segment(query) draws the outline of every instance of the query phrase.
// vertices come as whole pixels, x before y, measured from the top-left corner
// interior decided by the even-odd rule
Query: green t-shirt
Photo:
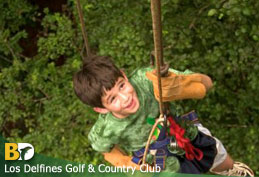
[[[99,114],[98,119],[92,128],[88,136],[92,146],[96,151],[103,152],[109,152],[113,147],[116,143],[121,148],[127,152],[133,152],[145,147],[147,141],[151,130],[153,125],[148,124],[146,119],[152,117],[150,118],[155,118],[159,117],[159,104],[154,97],[153,88],[152,82],[146,78],[146,72],[152,70],[152,68],[144,68],[136,71],[129,79],[137,94],[140,104],[140,106],[136,113],[122,119],[119,119],[113,116],[112,113],[103,114]],[[166,170],[176,172],[179,168],[179,163],[175,157],[168,157],[166,161]],[[197,135],[197,128],[191,126],[186,130],[189,138],[192,139]],[[173,115],[177,115],[174,103],[171,103],[170,110]],[[188,74],[193,73],[189,71],[181,72],[171,69],[169,70],[177,74]]]

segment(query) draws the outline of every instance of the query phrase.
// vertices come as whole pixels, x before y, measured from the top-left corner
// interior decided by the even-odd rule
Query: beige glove
[[[117,166],[124,166],[122,165],[127,166],[136,167],[137,171],[138,170],[140,169],[140,165],[136,164],[131,161],[132,157],[125,155],[124,154],[116,145],[112,150],[111,152],[107,153],[103,153],[104,157],[104,159],[112,164],[112,165]]]
[[[169,71],[167,77],[161,77],[162,93],[163,101],[165,102],[169,101],[187,99],[202,99],[206,94],[206,90],[210,89],[212,87],[212,83],[210,78],[208,76],[201,74],[200,74],[178,75],[174,73]],[[158,101],[159,99],[159,93],[157,79],[155,72],[155,70],[146,73],[147,78],[153,82],[154,92],[155,97]]]

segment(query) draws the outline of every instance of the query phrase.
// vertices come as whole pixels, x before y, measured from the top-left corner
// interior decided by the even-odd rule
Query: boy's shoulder
[[[139,68],[135,70],[129,75],[128,74],[129,81],[133,86],[137,92],[139,94],[143,92],[146,92],[151,91],[149,92],[153,94],[153,88],[152,81],[147,78],[146,75],[147,72],[152,71],[153,68],[151,67],[145,67],[143,68]]]
[[[130,83],[131,83],[135,84],[133,83],[141,84],[139,83],[146,84],[144,83],[148,84],[149,83],[150,85],[151,81],[146,77],[146,72],[152,71],[153,68],[149,67],[141,67],[143,68],[138,68],[136,69],[128,75],[128,76]]]
[[[146,72],[149,72],[155,69],[154,67],[150,66],[148,67],[143,67],[135,69],[135,70],[128,75],[128,78],[133,79],[140,78],[138,77],[148,80],[146,76]],[[180,74],[185,75],[192,74],[195,73],[190,70],[181,71],[171,68],[169,68],[169,71],[172,72],[176,74]]]
[[[96,151],[103,152],[109,152],[117,140],[119,136],[119,134],[115,134],[117,125],[118,126],[116,123],[116,121],[111,121],[114,120],[110,118],[111,116],[111,114],[107,113],[109,114],[99,114],[98,117],[97,121],[95,123],[92,127],[88,135],[88,139],[89,139],[92,146]],[[114,129],[115,131],[115,132],[113,131]]]
[[[131,72],[128,76],[129,78],[140,77],[145,77],[146,72],[150,71],[154,68],[150,67],[140,67],[142,68],[137,68]]]

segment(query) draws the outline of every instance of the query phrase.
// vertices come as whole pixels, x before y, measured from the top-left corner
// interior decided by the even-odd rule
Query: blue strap
[[[151,145],[149,149],[158,149],[163,147],[169,144],[170,143],[170,139],[171,138],[167,137],[165,139],[161,141],[157,141],[152,144]]]
[[[162,148],[170,143],[170,138],[168,137],[166,138],[165,139],[161,141],[157,141],[151,144],[149,148],[149,150],[154,150]],[[134,156],[138,157],[142,157],[144,154],[145,148],[141,148],[140,150],[136,151],[133,152]],[[148,152],[149,154],[149,151]]]
[[[159,157],[155,157],[155,164],[161,168],[162,169],[166,168],[165,167],[165,160],[166,156],[161,156]]]
[[[195,111],[192,111],[184,115],[180,116],[180,120],[181,119],[192,121],[197,121],[198,120],[198,116]]]
[[[158,149],[155,156],[155,165],[159,166],[162,170],[163,169],[165,168],[165,162],[167,155],[168,154],[166,149]]]
[[[140,164],[140,161],[143,159],[141,158],[140,158],[133,156],[132,161],[137,164]]]
[[[151,146],[149,148],[148,152],[149,154],[150,150],[157,150],[155,157],[155,164],[161,168],[162,169],[166,168],[165,167],[165,160],[168,154],[167,146],[170,142],[170,138],[168,137],[161,141],[157,141],[151,144]],[[144,154],[145,148],[142,148],[138,151],[133,152],[134,156],[133,155],[132,161],[137,164],[139,164],[139,163],[142,158]]]
[[[133,152],[134,156],[138,157],[142,157],[144,154],[145,148],[141,148],[140,150],[136,151]]]

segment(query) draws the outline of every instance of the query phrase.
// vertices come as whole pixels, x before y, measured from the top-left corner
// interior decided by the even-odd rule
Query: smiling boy
[[[146,122],[148,118],[157,118],[159,115],[159,105],[155,98],[153,86],[152,82],[147,78],[146,74],[152,70],[151,68],[144,68],[137,71],[128,79],[126,75],[116,67],[108,57],[98,56],[92,56],[88,61],[90,62],[85,63],[80,71],[76,73],[73,79],[75,93],[82,102],[93,107],[96,112],[100,113],[98,119],[92,128],[88,136],[92,146],[97,151],[102,152],[106,160],[116,166],[121,166],[125,165],[139,168],[139,165],[132,162],[132,157],[128,155],[134,153],[145,147],[148,136],[153,126]],[[229,156],[220,141],[211,136],[210,132],[200,124],[195,126],[189,123],[186,129],[186,133],[194,146],[199,147],[203,153],[203,158],[200,160],[195,159],[191,160],[186,159],[183,155],[169,153],[164,162],[166,171],[188,173],[204,173],[211,170],[219,172],[233,168],[233,161]],[[200,74],[194,74],[189,71],[183,72],[179,72],[175,70],[170,70],[176,75],[181,77],[180,84],[183,91],[177,95],[178,99],[182,98],[191,93],[191,98],[202,98],[212,86],[212,82],[208,76]],[[176,106],[173,102],[170,107],[170,111],[172,115],[177,116]],[[174,91],[175,87],[171,85],[169,90]]]
[[[116,117],[120,119],[124,118],[130,115],[130,114],[134,114],[138,109],[139,107],[139,101],[136,93],[135,90],[128,80],[126,76],[122,73],[123,76],[119,77],[115,84],[115,86],[110,90],[106,90],[104,87],[104,94],[101,99],[104,108],[97,107],[93,107],[95,111],[103,114],[110,112]]]

